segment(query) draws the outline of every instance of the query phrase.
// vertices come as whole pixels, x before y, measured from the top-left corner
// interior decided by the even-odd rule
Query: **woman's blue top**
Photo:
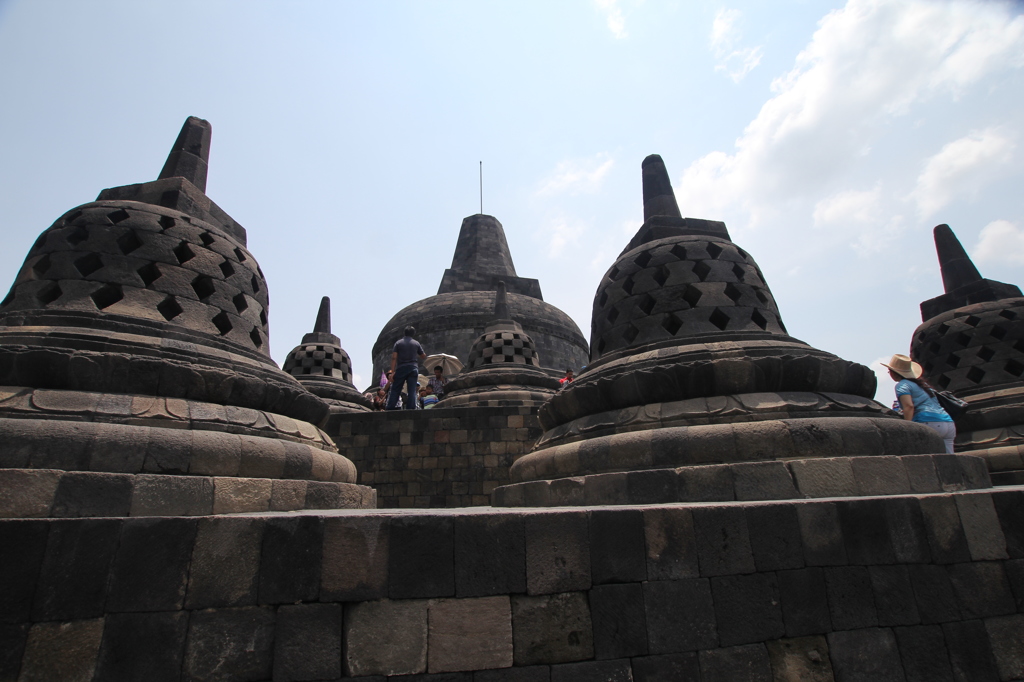
[[[952,422],[953,420],[933,396],[915,383],[904,378],[896,384],[895,391],[897,397],[908,394],[911,398],[914,406],[913,422]]]

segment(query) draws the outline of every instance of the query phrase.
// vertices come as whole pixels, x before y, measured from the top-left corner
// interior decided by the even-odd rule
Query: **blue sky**
[[[950,223],[986,277],[1024,285],[1024,122],[1024,6],[1010,3],[880,0],[700,3],[645,0],[581,0],[558,2],[217,2],[0,0],[0,214],[4,217],[0,286],[9,286],[34,238],[68,208],[93,200],[102,188],[155,179],[185,116],[198,115],[214,125],[208,195],[249,230],[249,245],[270,281],[271,352],[278,363],[312,326],[321,295],[332,298],[334,331],[352,356],[360,388],[370,381],[370,349],[384,323],[403,306],[434,293],[451,257],[462,218],[479,211],[478,161],[484,162],[484,211],[503,222],[519,276],[539,278],[545,299],[569,313],[589,337],[591,301],[599,280],[641,222],[640,162],[650,152],[665,158],[684,216],[726,220],[734,240],[759,261],[791,335],[865,365],[908,348],[920,301],[942,293],[930,232],[937,223]],[[891,401],[891,382],[884,380],[877,397]]]

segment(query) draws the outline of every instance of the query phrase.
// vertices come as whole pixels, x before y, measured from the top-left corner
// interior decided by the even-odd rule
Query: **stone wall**
[[[378,507],[433,508],[489,505],[491,491],[509,483],[509,468],[516,459],[530,450],[542,431],[534,407],[475,407],[471,409],[437,407],[429,410],[336,414],[331,416],[325,428],[343,454],[355,463],[359,475],[358,482],[377,490]]]
[[[1024,490],[843,500],[514,511],[324,511],[204,518],[44,519],[1,521],[0,679],[316,680],[352,677],[428,682],[813,680],[817,681],[1016,680],[1024,673]]]

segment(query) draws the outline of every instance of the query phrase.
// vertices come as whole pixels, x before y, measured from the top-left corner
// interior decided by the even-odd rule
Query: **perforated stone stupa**
[[[390,366],[391,346],[401,337],[406,326],[415,326],[419,340],[428,353],[446,353],[454,355],[467,365],[472,347],[492,319],[498,282],[504,282],[508,293],[508,307],[511,318],[528,329],[547,367],[564,369],[569,366],[578,369],[586,364],[588,355],[586,340],[573,320],[561,310],[544,301],[538,280],[517,276],[501,222],[491,216],[478,214],[463,219],[451,267],[445,270],[437,294],[407,306],[392,317],[381,332],[373,347],[373,377]]]
[[[211,126],[204,120],[188,118],[157,181],[104,190],[95,201],[69,210],[36,240],[0,310],[0,465],[5,488],[19,493],[2,513],[7,516],[118,516],[168,514],[191,515],[233,511],[374,506],[374,491],[355,485],[356,469],[319,427],[329,407],[274,364],[269,355],[268,292],[263,274],[246,245],[246,231],[205,195]]]
[[[516,461],[511,470],[512,481],[551,480],[614,472],[688,467],[694,471],[677,471],[675,476],[705,476],[710,471],[693,465],[872,455],[908,455],[941,452],[941,444],[929,429],[897,418],[891,411],[872,400],[876,381],[871,369],[812,347],[788,335],[765,279],[751,256],[731,241],[725,223],[681,217],[663,162],[656,154],[643,161],[644,224],[602,279],[594,300],[589,369],[539,410],[544,432],[533,452]],[[792,483],[781,462],[772,462],[782,487],[765,495],[793,496]]]
[[[1020,460],[1024,449],[1024,298],[1019,287],[983,278],[948,225],[934,227],[934,237],[945,293],[921,303],[922,324],[915,330],[911,348],[912,356],[923,366],[925,378],[935,387],[951,391],[968,402],[971,407],[957,421],[956,451],[984,456],[993,472],[993,480],[1024,482],[1024,466]]]

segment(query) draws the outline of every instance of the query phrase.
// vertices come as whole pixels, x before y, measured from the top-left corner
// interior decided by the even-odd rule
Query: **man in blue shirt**
[[[418,382],[418,363],[427,357],[420,343],[413,338],[415,327],[405,327],[404,337],[394,344],[391,360],[391,369],[393,373],[393,377],[386,410],[397,410],[397,402],[402,390],[402,385],[406,384],[408,398],[403,406],[407,410],[416,410]]]

